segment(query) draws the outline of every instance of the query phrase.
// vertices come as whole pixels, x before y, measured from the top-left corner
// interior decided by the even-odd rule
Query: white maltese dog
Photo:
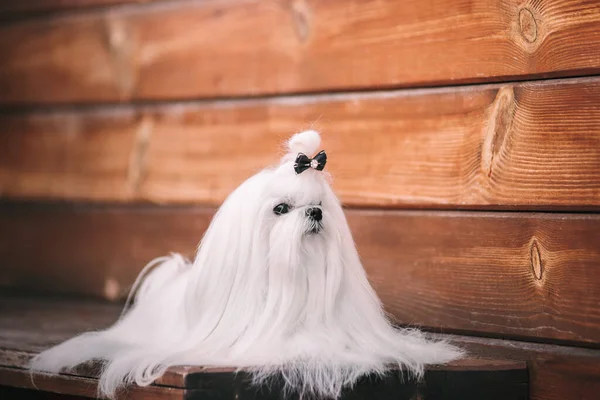
[[[268,378],[283,377],[287,389],[307,395],[334,398],[363,375],[400,369],[417,377],[422,376],[424,365],[448,362],[461,356],[460,350],[446,343],[428,341],[416,330],[396,329],[387,319],[377,296],[367,280],[340,203],[330,186],[327,174],[322,171],[327,160],[324,150],[311,159],[320,147],[320,135],[313,130],[294,135],[288,142],[288,151],[278,166],[263,170],[240,185],[226,200],[214,217],[200,245],[194,263],[189,263],[179,255],[158,259],[142,271],[132,291],[136,295],[133,304],[113,326],[103,331],[85,333],[41,353],[32,360],[31,369],[37,371],[57,372],[91,360],[104,360],[99,389],[101,394],[111,397],[120,386],[131,383],[147,386],[173,365],[233,366],[251,372],[256,384],[263,384]]]

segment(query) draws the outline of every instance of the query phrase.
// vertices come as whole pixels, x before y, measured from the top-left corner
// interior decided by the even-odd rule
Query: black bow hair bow
[[[309,168],[312,168],[322,172],[326,164],[327,160],[327,156],[324,150],[322,150],[312,159],[302,153],[298,153],[295,161],[294,168],[296,174],[300,174]]]

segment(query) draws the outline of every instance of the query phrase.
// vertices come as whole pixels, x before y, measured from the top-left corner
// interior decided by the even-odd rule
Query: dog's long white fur
[[[131,383],[147,386],[172,365],[232,366],[251,371],[257,385],[274,376],[283,376],[288,389],[333,398],[364,374],[379,373],[398,367],[417,376],[421,375],[426,364],[447,362],[461,356],[460,350],[446,343],[427,341],[419,331],[394,328],[384,314],[381,303],[368,282],[341,206],[329,185],[327,173],[309,169],[298,175],[293,170],[294,157],[300,152],[311,155],[319,150],[321,136],[312,130],[295,135],[288,143],[288,152],[277,166],[263,171],[247,180],[229,196],[217,213],[201,242],[194,262],[190,263],[178,254],[159,259],[156,267],[139,276],[141,283],[132,306],[113,326],[103,331],[85,333],[41,353],[32,360],[31,370],[57,372],[94,359],[105,360],[99,390],[110,398],[120,386]],[[309,233],[314,223],[306,215],[307,207],[321,207],[323,229],[318,233]],[[272,208],[281,203],[289,203],[294,207],[286,215],[275,215]]]

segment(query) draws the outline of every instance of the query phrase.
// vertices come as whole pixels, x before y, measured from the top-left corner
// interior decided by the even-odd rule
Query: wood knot
[[[489,178],[491,178],[493,170],[495,158],[502,153],[502,150],[506,147],[507,137],[511,128],[516,108],[516,103],[514,97],[514,90],[512,86],[507,86],[500,89],[497,94],[492,105],[484,140],[482,152],[482,156],[483,168]]]
[[[294,30],[300,41],[305,42],[308,38],[310,34],[310,10],[308,6],[305,1],[294,1],[291,5],[290,11],[292,19]]]
[[[106,41],[106,46],[111,63],[113,79],[122,99],[126,99],[130,98],[135,90],[137,76],[137,69],[135,57],[135,51],[136,45],[132,31],[126,21],[119,17],[108,15],[106,21],[105,27]]]
[[[530,250],[530,257],[532,272],[537,280],[541,280],[543,276],[543,265],[538,245],[536,241],[533,241]]]
[[[536,21],[532,12],[526,8],[522,8],[519,13],[519,29],[522,36],[527,42],[532,43],[536,41],[537,37],[537,26]]]
[[[134,194],[137,194],[146,174],[146,155],[154,128],[154,120],[149,116],[144,116],[138,125],[135,134],[134,142],[130,156],[128,171],[127,182],[129,190]]]

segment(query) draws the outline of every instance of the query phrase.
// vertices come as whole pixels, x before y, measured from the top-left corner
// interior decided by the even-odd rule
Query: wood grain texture
[[[219,0],[215,1],[182,1],[170,4],[159,3],[128,8],[122,11],[104,10],[89,14],[12,23],[0,28],[0,104],[107,102],[131,100],[188,99],[376,88],[404,87],[594,74],[600,73],[599,3],[594,0],[554,0],[544,1],[498,0],[355,0],[347,1],[289,0]]]
[[[360,400],[374,398],[381,400],[478,400],[482,398],[490,400],[526,400],[528,390],[527,371],[524,365],[520,369],[487,371],[448,371],[438,370],[425,372],[424,382],[420,383],[405,381],[400,376],[392,374],[379,378],[373,377],[362,379],[350,390],[343,392],[339,400]],[[182,389],[152,386],[146,387],[130,386],[122,395],[117,395],[115,400],[236,400],[302,400],[301,396],[293,395],[282,396],[282,386],[272,383],[268,390],[251,386],[250,377],[243,373],[237,374],[231,372],[224,374],[205,374],[202,378],[204,387],[199,389]],[[24,369],[0,367],[0,384],[11,387],[33,389],[55,393],[101,399],[96,393],[97,379],[68,375],[31,374]]]
[[[442,338],[450,340],[466,349],[473,356],[479,356],[489,358],[499,357],[504,359],[523,360],[528,360],[530,386],[529,400],[563,400],[567,399],[588,400],[596,400],[600,391],[600,349],[584,349],[571,347],[492,339],[488,339],[465,336],[435,335]]]
[[[446,212],[392,212],[348,210],[347,216],[369,278],[388,311],[401,323],[456,332],[471,332],[481,335],[527,338],[542,341],[574,342],[586,345],[600,344],[600,246],[600,215]],[[0,218],[0,259],[4,260],[0,280],[5,287],[84,294],[116,299],[123,296],[141,268],[151,259],[175,251],[191,257],[212,215],[212,209],[164,208],[157,209],[102,208],[36,207],[3,206]]]
[[[590,400],[596,400],[597,395],[600,391],[600,350],[512,341],[452,335],[431,335],[437,338],[449,340],[469,351],[471,356],[491,358],[496,357],[508,360],[526,360],[529,366],[530,390],[529,400],[563,400],[567,399]],[[16,350],[0,350],[1,364],[8,363],[17,366],[25,364],[13,364],[15,357],[10,357]],[[21,352],[29,357],[31,353]]]
[[[451,335],[431,335],[437,338],[448,340],[463,347],[470,353],[470,357],[482,357],[529,362],[530,400],[562,400],[566,399],[595,400],[600,389],[600,350],[503,340]],[[101,328],[107,325],[119,315],[119,306],[96,301],[84,300],[48,299],[40,304],[39,298],[13,297],[4,296],[0,303],[4,309],[14,310],[8,314],[0,313],[0,365],[10,365],[16,368],[23,367],[31,355],[48,346],[84,330]],[[48,335],[41,334],[41,326],[49,328]],[[486,367],[493,366],[496,361],[487,361]],[[23,340],[15,341],[15,336],[21,336]],[[28,312],[18,312],[18,307]],[[68,322],[56,323],[67,319]],[[79,318],[71,318],[74,314]],[[510,368],[518,367],[518,363]]]
[[[172,252],[180,252],[192,256],[212,217],[213,210],[191,210],[187,211],[159,210],[138,211],[123,209],[110,209],[91,211],[84,209],[67,210],[15,208],[9,207],[0,212],[0,257],[8,256],[12,260],[4,264],[0,272],[0,280],[3,287],[15,287],[99,296],[114,300],[125,295],[141,267],[152,258]]]
[[[69,395],[59,394],[55,393],[47,392],[36,391],[35,389],[24,389],[4,386],[0,386],[0,397],[8,399],[16,399],[39,400],[89,400],[88,397]]]
[[[563,400],[567,399],[588,400],[596,400],[600,389],[600,350],[513,341],[452,335],[431,335],[437,338],[449,340],[469,351],[470,356],[483,357],[489,358],[494,357],[510,360],[524,360],[528,361],[530,385],[529,400]],[[0,358],[4,360],[10,356],[10,351],[0,350]]]
[[[31,13],[38,13],[52,11],[79,10],[91,7],[97,7],[133,3],[146,3],[159,0],[0,0],[0,17],[13,16],[25,16]],[[161,0],[165,2],[170,0]]]
[[[600,265],[600,215],[471,213],[389,213],[375,211],[350,214],[353,232],[370,279],[386,307],[402,323],[459,331],[472,331],[494,336],[530,337],[540,341],[545,338],[592,343],[600,343],[600,280],[598,276]]]
[[[326,168],[334,175],[334,187],[344,204],[358,206],[564,210],[600,210],[600,78],[586,78],[495,86],[400,91],[345,95],[304,96],[259,100],[180,103],[153,106],[96,108],[88,110],[0,114],[0,196],[7,198],[25,198],[125,202],[187,203],[217,205],[244,180],[262,168],[278,161],[282,142],[299,129],[313,127],[323,132],[323,145],[330,158]]]
[[[0,366],[0,385],[19,388],[62,394],[73,396],[81,396],[87,398],[101,398],[97,396],[97,379],[87,378],[68,375],[55,375],[40,373],[31,374],[28,370],[4,367]],[[116,396],[116,400],[185,400],[185,391],[182,389],[152,386],[144,387],[133,386],[126,392]]]
[[[465,359],[453,363],[429,368],[425,373],[423,381],[418,382],[399,373],[390,373],[382,379],[372,376],[359,380],[354,387],[343,392],[339,400],[360,400],[364,399],[399,400],[429,399],[434,400],[478,400],[484,398],[490,400],[525,400],[527,396],[528,380],[526,363],[519,361]],[[117,320],[120,309],[119,305],[88,301],[81,303],[77,298],[73,300],[3,296],[0,300],[0,309],[9,310],[7,315],[0,315],[0,342],[9,343],[9,347],[14,347],[13,339],[15,335],[25,338],[17,343],[16,357],[13,349],[0,347],[0,384],[24,387],[23,376],[29,376],[23,369],[27,364],[22,361],[22,354],[27,352],[31,356],[37,353],[36,349],[42,342],[45,349],[57,343],[59,335],[64,340],[82,332],[82,326],[86,326],[83,330],[98,330],[106,326],[105,317],[108,311]],[[149,394],[148,398],[173,398],[185,388],[185,400],[281,400],[281,381],[275,379],[270,385],[270,390],[250,386],[250,376],[243,372],[236,374],[234,368],[208,368],[190,367],[186,370],[179,367],[170,370],[171,379],[159,379],[156,384],[146,388],[131,387],[128,393],[141,394],[142,390]],[[82,394],[77,384],[83,381],[92,385],[96,383],[91,378],[97,378],[97,369],[90,373],[90,368],[78,369],[59,376],[34,375],[33,384],[42,379],[44,384],[40,389],[78,395]],[[157,386],[175,382],[179,391]],[[84,319],[72,324],[73,317],[87,315]],[[299,400],[299,396],[289,395],[284,399]],[[46,325],[44,330],[39,329],[39,325]],[[34,337],[33,341],[27,339]]]

